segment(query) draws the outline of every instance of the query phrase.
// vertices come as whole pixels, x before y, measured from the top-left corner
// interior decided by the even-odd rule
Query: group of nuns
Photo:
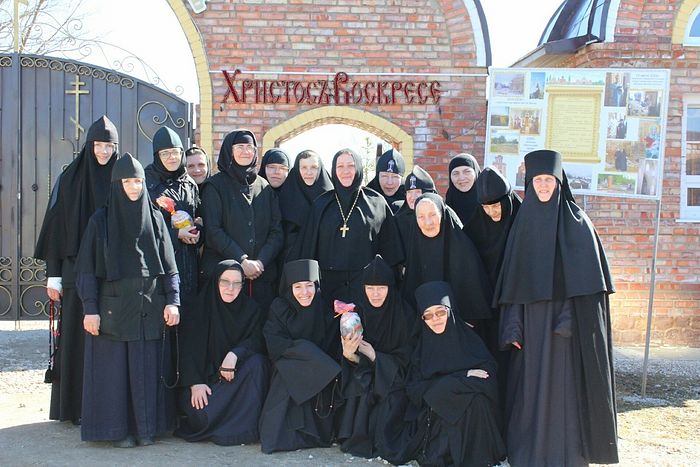
[[[48,298],[61,301],[60,340],[54,358],[50,418],[80,423],[84,441],[111,441],[117,448],[153,444],[155,437],[171,431],[182,439],[228,445],[260,443],[263,453],[339,445],[341,450],[366,459],[379,456],[394,464],[477,466],[577,466],[618,461],[609,300],[614,290],[604,250],[590,219],[575,203],[558,152],[542,149],[525,155],[525,194],[522,201],[497,168],[481,169],[473,156],[461,153],[450,160],[447,199],[440,198],[430,173],[416,165],[407,175],[403,155],[391,148],[376,161],[376,177],[363,187],[364,162],[351,148],[336,152],[329,174],[315,151],[301,151],[293,163],[282,149],[267,150],[259,164],[256,135],[245,129],[234,130],[223,138],[214,175],[202,148],[185,149],[175,131],[163,126],[153,137],[153,162],[145,168],[127,152],[119,156],[117,128],[104,116],[89,127],[84,148],[56,181],[34,256],[46,261]],[[339,323],[347,318],[355,326],[341,334]],[[181,210],[192,220],[183,228]]]

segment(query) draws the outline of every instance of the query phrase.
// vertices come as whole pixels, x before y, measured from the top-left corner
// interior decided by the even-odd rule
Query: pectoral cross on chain
[[[340,230],[342,233],[342,238],[344,238],[346,237],[346,233],[350,230],[349,227],[348,228],[346,224],[343,224],[343,226],[339,228],[339,232]]]

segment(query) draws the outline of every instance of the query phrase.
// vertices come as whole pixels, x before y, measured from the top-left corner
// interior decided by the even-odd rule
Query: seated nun
[[[333,348],[338,346],[337,322],[321,297],[319,286],[319,266],[315,260],[302,259],[285,264],[280,282],[280,296],[273,301],[263,331],[273,368],[269,394],[265,402],[260,420],[261,449],[264,453],[330,446],[333,435],[333,419],[334,409],[337,404],[337,377],[341,369],[336,360],[330,356],[336,353]]]
[[[179,405],[185,416],[174,434],[188,441],[210,440],[218,445],[234,445],[258,442],[258,420],[268,387],[269,375],[269,363],[264,354],[262,331],[264,313],[254,300],[241,292],[244,274],[241,265],[233,260],[225,260],[217,264],[211,278],[199,295],[197,304],[183,321],[181,363],[181,391]]]
[[[383,413],[396,403],[402,394],[410,350],[408,344],[409,328],[415,322],[415,313],[403,299],[396,286],[394,272],[378,254],[364,269],[362,279],[364,294],[356,310],[361,320],[362,329],[341,338],[343,351],[341,387],[344,403],[340,413],[338,429],[341,450],[357,456],[370,458],[378,455],[375,439],[377,426],[380,430],[384,420]]]
[[[407,411],[406,418],[412,421],[406,454],[409,459],[415,459],[422,465],[490,466],[499,464],[506,456],[505,446],[498,427],[498,387],[496,377],[496,363],[477,334],[461,319],[453,301],[450,286],[445,282],[431,282],[421,285],[415,293],[423,324],[416,330],[418,339],[412,353],[406,392],[411,402]]]

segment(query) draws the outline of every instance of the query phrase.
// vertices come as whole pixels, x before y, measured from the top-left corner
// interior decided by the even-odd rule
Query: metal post
[[[656,278],[656,265],[659,237],[661,214],[661,199],[657,199],[656,226],[652,261],[650,287],[649,294],[647,320],[646,337],[641,388],[641,396],[646,398],[647,375],[650,346],[651,328],[653,313],[653,306]]]

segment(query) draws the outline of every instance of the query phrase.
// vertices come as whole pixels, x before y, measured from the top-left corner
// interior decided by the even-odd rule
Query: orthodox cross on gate
[[[78,143],[80,138],[80,133],[84,132],[84,128],[80,124],[80,96],[83,94],[89,94],[89,90],[81,90],[80,87],[85,85],[85,82],[80,81],[78,75],[75,75],[75,80],[71,84],[73,85],[73,89],[65,90],[65,94],[71,94],[75,95],[75,117],[71,117],[70,120],[75,126],[75,133],[76,147],[78,147]]]
[[[15,53],[20,53],[19,37],[20,39],[20,25],[19,8],[19,4],[21,3],[28,6],[28,0],[14,0],[13,31],[13,35],[14,49]]]

